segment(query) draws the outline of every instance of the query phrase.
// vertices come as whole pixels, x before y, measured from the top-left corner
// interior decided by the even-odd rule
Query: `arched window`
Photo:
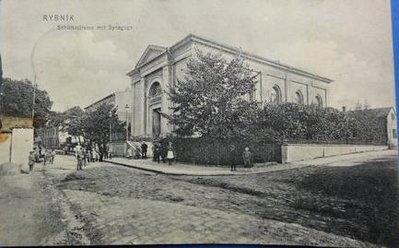
[[[296,90],[295,97],[295,103],[303,105],[304,104],[304,100],[302,92],[299,90],[297,92]]]
[[[160,83],[156,82],[154,83],[153,83],[150,89],[149,93],[149,97],[154,97],[162,94],[162,87],[161,89]]]
[[[316,102],[317,106],[322,107],[323,107],[323,101],[321,96],[319,95],[318,95],[314,98],[316,98]]]
[[[277,104],[281,103],[281,92],[280,88],[276,85],[272,88],[271,98],[271,102]]]

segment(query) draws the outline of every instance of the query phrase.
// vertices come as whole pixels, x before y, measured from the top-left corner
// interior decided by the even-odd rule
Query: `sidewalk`
[[[153,162],[151,158],[146,160],[138,159],[116,158],[112,158],[112,160],[103,160],[106,162],[142,170],[163,174],[174,175],[212,176],[241,175],[263,173],[300,168],[310,166],[351,166],[359,164],[365,161],[397,155],[397,150],[387,150],[385,151],[381,151],[360,153],[316,159],[312,160],[296,162],[284,164],[271,163],[261,164],[256,164],[252,169],[248,169],[238,166],[237,171],[231,173],[229,165],[222,167],[198,165],[191,165],[187,163],[173,163],[171,166],[166,163],[162,163]]]

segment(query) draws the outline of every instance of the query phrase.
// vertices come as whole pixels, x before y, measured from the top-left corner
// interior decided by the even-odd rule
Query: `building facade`
[[[362,110],[364,114],[369,116],[373,116],[376,120],[381,121],[386,128],[386,144],[391,148],[396,148],[398,144],[397,135],[397,126],[396,113],[395,108],[391,107],[386,107],[384,108],[378,108],[372,109]]]
[[[118,116],[119,120],[123,122],[127,121],[127,122],[130,126],[130,120],[132,119],[131,98],[131,93],[130,89],[126,89],[128,90],[115,92],[93,103],[85,108],[85,111],[93,111],[103,104],[108,104],[116,108],[116,113]]]
[[[214,53],[221,53],[228,61],[239,53],[244,57],[249,66],[256,74],[257,80],[256,89],[253,95],[253,99],[260,102],[294,102],[307,105],[314,104],[325,107],[329,106],[329,85],[333,80],[295,68],[252,54],[240,51],[239,49],[190,34],[186,37],[170,47],[164,47],[149,45],[144,52],[132,71],[126,73],[130,77],[131,89],[132,122],[131,131],[134,137],[153,138],[163,137],[172,132],[173,128],[160,113],[170,114],[172,103],[168,100],[167,93],[169,86],[173,86],[177,80],[183,80],[187,61],[190,57],[195,56],[197,50]]]

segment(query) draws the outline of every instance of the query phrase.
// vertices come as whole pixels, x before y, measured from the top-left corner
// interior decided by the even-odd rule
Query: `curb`
[[[260,174],[273,172],[277,171],[281,171],[279,170],[266,171],[254,172],[241,172],[233,174],[231,173],[210,174],[199,174],[183,173],[165,172],[165,171],[141,167],[114,161],[110,160],[103,160],[103,162],[105,162],[130,168],[146,171],[159,174],[177,176],[236,176],[247,175]],[[295,168],[285,168],[284,170],[297,169]],[[299,166],[302,167],[308,167],[306,166]]]

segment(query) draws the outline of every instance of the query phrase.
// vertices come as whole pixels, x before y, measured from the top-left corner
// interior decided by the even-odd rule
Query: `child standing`
[[[249,149],[249,147],[245,147],[245,149],[242,156],[243,156],[244,166],[246,168],[251,168],[253,166],[252,159],[252,154]]]
[[[230,147],[229,156],[230,154],[230,159],[231,171],[236,171],[236,150],[235,145],[232,144]]]
[[[51,150],[51,164],[55,163],[54,162],[55,157],[56,153],[54,149],[52,152]]]
[[[30,154],[28,158],[29,172],[31,172],[33,170],[34,164],[36,160],[36,156],[34,152],[32,151],[30,151]]]
[[[167,159],[169,163],[169,165],[172,165],[172,160],[174,159],[174,155],[172,143],[170,141],[169,144],[167,148]]]

